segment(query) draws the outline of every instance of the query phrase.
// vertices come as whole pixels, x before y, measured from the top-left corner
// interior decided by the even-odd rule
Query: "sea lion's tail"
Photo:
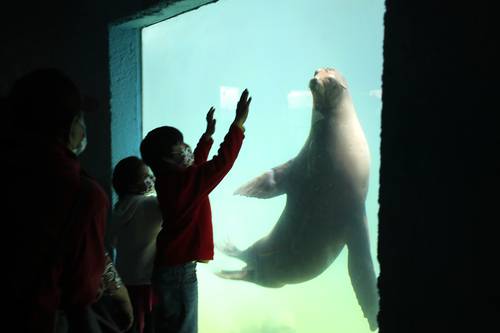
[[[253,269],[249,268],[247,258],[246,252],[241,250],[234,245],[230,240],[227,240],[222,244],[215,245],[219,250],[226,255],[232,257],[239,259],[247,263],[247,266],[239,270],[219,270],[214,272],[214,274],[222,278],[226,279],[237,280],[250,281],[250,282],[254,280],[254,274]]]

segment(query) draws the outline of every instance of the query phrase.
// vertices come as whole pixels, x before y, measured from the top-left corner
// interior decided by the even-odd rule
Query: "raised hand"
[[[243,92],[237,105],[236,114],[234,122],[234,124],[243,129],[244,128],[243,126],[247,118],[249,110],[249,106],[251,102],[252,98],[247,96],[249,96],[249,93],[247,89],[246,88]]]
[[[210,137],[214,134],[215,130],[216,120],[212,117],[214,116],[215,108],[212,106],[209,110],[206,116],[207,125],[205,135],[209,137]]]

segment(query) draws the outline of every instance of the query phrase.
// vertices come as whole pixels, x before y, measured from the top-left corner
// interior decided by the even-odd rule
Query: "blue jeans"
[[[158,303],[154,310],[155,322],[154,326],[157,333],[197,333],[198,329],[198,292],[196,270],[196,262],[189,262],[189,263],[157,269],[153,272],[152,283],[158,298]]]

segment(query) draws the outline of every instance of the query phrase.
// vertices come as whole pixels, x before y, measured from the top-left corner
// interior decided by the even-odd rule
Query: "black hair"
[[[69,134],[74,117],[81,113],[81,105],[82,101],[79,89],[73,81],[61,71],[55,68],[45,68],[35,70],[23,76],[14,83],[7,98],[9,114],[8,116],[14,131],[21,131],[27,135],[35,135],[39,138],[47,138],[51,139],[58,138],[63,139],[64,143],[68,140]]]
[[[141,143],[140,148],[141,156],[144,162],[154,170],[163,157],[170,157],[172,153],[172,148],[183,141],[183,134],[177,129],[170,126],[163,126],[154,129],[148,133]]]
[[[144,163],[141,159],[135,156],[131,156],[124,158],[117,163],[113,171],[112,180],[112,184],[115,191],[120,198],[129,192],[131,187],[135,185],[138,181],[139,172]]]

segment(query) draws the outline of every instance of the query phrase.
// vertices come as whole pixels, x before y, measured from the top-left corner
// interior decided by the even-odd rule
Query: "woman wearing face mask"
[[[5,174],[3,186],[10,191],[3,200],[4,210],[10,216],[5,219],[2,232],[9,244],[15,244],[15,249],[10,248],[2,260],[7,278],[4,290],[5,316],[14,327],[13,331],[22,332],[53,333],[59,308],[76,319],[98,297],[101,280],[105,265],[104,233],[109,207],[109,200],[102,187],[83,170],[77,157],[85,147],[85,127],[82,114],[85,104],[79,89],[73,81],[58,69],[48,68],[30,72],[15,82],[8,95],[5,107],[5,119],[2,142],[3,164],[9,172],[16,172],[11,176]]]
[[[131,156],[120,160],[115,167],[113,173],[112,183],[118,199],[114,207],[111,221],[106,237],[110,247],[116,249],[116,267],[129,293],[133,308],[135,321],[134,325],[138,333],[152,332],[152,310],[153,296],[151,286],[151,280],[156,242],[156,238],[161,228],[162,221],[161,212],[154,191],[154,178],[151,172],[141,159]]]

